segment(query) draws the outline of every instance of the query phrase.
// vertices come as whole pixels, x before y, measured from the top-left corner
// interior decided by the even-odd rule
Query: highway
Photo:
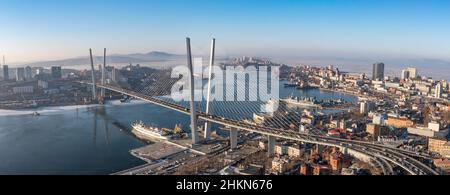
[[[222,117],[204,113],[202,112],[197,112],[198,119],[229,127],[244,131],[247,131],[283,139],[322,145],[328,146],[345,147],[372,157],[372,160],[376,161],[382,168],[385,175],[393,174],[393,172],[391,164],[400,167],[410,174],[413,175],[438,175],[439,173],[430,167],[414,158],[417,157],[427,158],[427,156],[422,156],[413,152],[366,142],[342,139],[323,136],[306,134],[283,129],[279,129],[265,126],[259,126],[229,119]],[[102,88],[134,97],[152,104],[167,108],[190,116],[190,109],[182,106],[161,100],[147,95],[134,92],[133,91],[113,86],[97,84],[97,87]],[[91,83],[82,82],[82,83],[92,85]]]

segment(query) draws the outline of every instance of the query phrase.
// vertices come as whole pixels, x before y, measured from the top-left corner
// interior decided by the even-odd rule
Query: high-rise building
[[[25,69],[25,80],[31,80],[32,78],[32,68],[29,66],[28,65]]]
[[[410,78],[410,72],[406,69],[404,70],[402,70],[401,78],[402,80],[406,80]]]
[[[3,65],[3,79],[5,80],[9,80],[9,70],[8,65]]]
[[[114,68],[116,67],[111,66],[107,66],[105,70],[106,79],[108,83],[115,82],[117,82],[119,78],[119,73],[118,69]]]
[[[384,74],[385,64],[383,63],[375,63],[373,66],[373,71],[372,80],[377,80],[382,81],[384,78]]]
[[[360,105],[360,113],[362,114],[366,114],[374,109],[375,106],[373,102],[367,101],[363,101],[365,102],[361,102]]]
[[[16,81],[24,81],[25,79],[25,68],[21,67],[22,68],[17,68],[16,71]]]
[[[360,113],[362,114],[366,114],[368,111],[368,107],[367,102],[361,102],[360,105]]]
[[[407,70],[409,74],[409,78],[413,79],[417,78],[418,74],[417,76],[417,68],[408,68],[405,70]]]
[[[52,67],[51,68],[51,74],[53,79],[60,79],[62,78],[62,74],[61,67],[59,66],[54,66]]]
[[[39,67],[37,68],[36,69],[36,75],[40,75],[44,73],[44,69],[45,68]]]
[[[435,97],[437,98],[441,98],[442,94],[442,86],[439,82],[436,86],[435,93]]]

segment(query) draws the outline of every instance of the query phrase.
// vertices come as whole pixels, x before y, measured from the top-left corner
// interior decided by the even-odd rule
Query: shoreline
[[[133,100],[135,101],[131,103],[122,103],[121,104],[119,100],[110,100],[112,101],[107,101],[106,104],[87,104],[73,105],[51,106],[40,107],[32,109],[0,109],[0,117],[10,116],[31,115],[35,112],[52,113],[67,111],[81,109],[97,107],[110,106],[121,106],[132,105],[145,104],[145,102],[137,100]]]
[[[323,88],[318,88],[319,90],[324,91],[332,92],[337,93],[341,93],[346,95],[350,95],[355,97],[357,98],[361,97],[361,95],[352,93],[353,92],[343,91],[338,90]]]

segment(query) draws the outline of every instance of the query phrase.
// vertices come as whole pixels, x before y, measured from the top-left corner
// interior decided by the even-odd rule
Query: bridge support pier
[[[230,144],[231,150],[235,150],[237,148],[238,142],[238,130],[234,128],[233,127],[230,131]]]
[[[274,154],[275,150],[276,138],[273,136],[268,136],[268,145],[267,143],[268,156],[270,156]]]

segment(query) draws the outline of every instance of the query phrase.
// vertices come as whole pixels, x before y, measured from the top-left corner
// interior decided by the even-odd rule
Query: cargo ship
[[[171,136],[170,132],[164,130],[156,127],[147,126],[141,121],[137,121],[139,122],[135,122],[132,124],[133,130],[132,132],[137,136],[141,138],[148,139],[152,141],[163,141],[168,140],[172,137]]]

